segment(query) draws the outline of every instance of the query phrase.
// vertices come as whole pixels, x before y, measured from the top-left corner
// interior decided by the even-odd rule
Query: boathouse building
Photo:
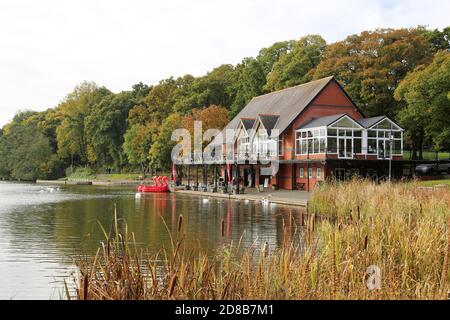
[[[392,161],[401,161],[403,154],[403,128],[384,115],[370,118],[366,118],[362,112],[333,76],[322,79],[253,98],[244,108],[223,130],[234,130],[236,136],[230,141],[225,142],[223,138],[217,138],[211,143],[211,147],[222,148],[217,172],[227,181],[231,176],[244,187],[257,187],[261,185],[291,190],[312,190],[319,183],[328,178],[347,179],[355,175],[377,179],[387,175]],[[262,176],[260,168],[268,166],[267,161],[276,160],[279,164],[279,168],[275,175]]]

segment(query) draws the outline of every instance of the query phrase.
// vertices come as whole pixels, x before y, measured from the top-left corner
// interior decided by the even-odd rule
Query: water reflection
[[[283,206],[269,206],[258,203],[214,198],[204,201],[202,197],[174,194],[147,194],[136,200],[133,189],[113,188],[104,188],[88,186],[64,187],[55,192],[40,192],[44,187],[30,184],[0,183],[0,299],[21,298],[32,298],[37,299],[60,298],[63,278],[68,276],[73,255],[79,253],[94,254],[104,236],[99,223],[109,232],[113,225],[115,210],[122,229],[127,224],[129,232],[133,232],[139,245],[147,248],[153,253],[164,247],[170,248],[170,239],[163,219],[171,232],[176,233],[178,217],[183,214],[183,230],[188,248],[200,248],[212,254],[220,246],[241,242],[242,248],[254,245],[258,248],[267,241],[271,249],[281,245],[283,241],[283,223],[291,231],[286,235],[292,237],[295,227],[299,223],[300,209]],[[222,236],[222,223],[224,228]]]

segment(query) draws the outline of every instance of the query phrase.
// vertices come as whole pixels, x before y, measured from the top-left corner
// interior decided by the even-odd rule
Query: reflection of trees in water
[[[241,245],[242,249],[253,245],[259,249],[266,241],[271,249],[280,246],[284,240],[283,223],[287,228],[286,236],[294,237],[295,225],[299,225],[299,209],[280,206],[264,206],[258,203],[220,199],[212,199],[207,203],[203,203],[202,198],[184,195],[166,194],[155,195],[144,195],[140,200],[133,197],[126,197],[114,199],[91,199],[83,201],[74,201],[56,204],[50,216],[54,216],[55,223],[53,224],[54,236],[58,248],[66,255],[72,255],[75,249],[87,254],[94,254],[100,243],[104,238],[103,233],[97,222],[101,223],[108,232],[113,225],[115,202],[122,231],[126,223],[128,227],[128,233],[133,232],[139,246],[148,248],[150,252],[156,252],[163,247],[170,248],[170,238],[163,223],[164,219],[170,232],[176,237],[178,216],[183,213],[183,232],[187,249],[200,249],[208,252],[212,252],[221,246],[228,245],[232,242],[237,245],[242,236]],[[222,238],[222,220],[224,224],[224,235]],[[48,224],[44,229],[48,230]]]

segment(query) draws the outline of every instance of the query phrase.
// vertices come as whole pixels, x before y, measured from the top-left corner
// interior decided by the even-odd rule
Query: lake
[[[287,226],[289,233],[293,234],[300,219],[301,208],[277,205],[264,205],[260,203],[214,198],[204,201],[204,197],[170,193],[164,194],[146,194],[136,200],[134,188],[118,187],[74,186],[50,187],[37,184],[0,182],[0,299],[63,299],[63,280],[67,278],[72,268],[73,257],[79,254],[94,254],[105,237],[99,224],[108,230],[112,227],[115,209],[122,226],[127,225],[129,232],[133,232],[139,246],[148,248],[150,252],[156,252],[164,246],[169,248],[170,241],[165,222],[171,231],[176,231],[179,214],[183,214],[183,230],[188,247],[198,248],[211,254],[220,247],[241,241],[241,247],[254,246],[259,249],[266,241],[272,250],[282,244],[284,234],[283,225]],[[224,225],[224,231],[222,235],[222,220]]]

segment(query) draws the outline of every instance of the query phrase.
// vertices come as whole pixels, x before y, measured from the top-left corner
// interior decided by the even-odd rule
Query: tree
[[[127,157],[128,161],[131,165],[139,166],[141,170],[144,175],[148,172],[150,162],[149,159],[149,153],[151,146],[151,139],[155,129],[149,125],[135,124],[126,131],[124,138],[123,150]]]
[[[216,129],[221,130],[229,123],[228,112],[226,108],[219,106],[213,105],[209,107],[201,110],[194,109],[191,114],[184,117],[182,122],[184,128],[188,130],[191,134],[192,138],[194,138],[194,122],[199,120],[202,124],[202,136],[207,130],[212,129]],[[211,141],[203,141],[203,148]],[[192,146],[194,142],[192,139]]]
[[[0,137],[0,175],[20,180],[34,180],[40,178],[53,178],[57,176],[59,167],[59,162],[55,159],[51,148],[49,139],[45,136],[37,126],[37,113],[24,112],[17,114],[8,127],[8,131]]]
[[[86,164],[88,160],[87,153],[87,146],[85,134],[85,119],[92,107],[104,97],[112,93],[104,87],[100,87],[91,82],[84,82],[76,87],[56,109],[61,112],[62,118],[61,124],[56,128],[56,134],[59,156],[63,159],[70,159],[71,165],[76,164]]]
[[[413,149],[413,156],[417,159],[417,151],[421,152],[425,142],[429,141],[434,149],[437,151],[450,149],[450,52],[446,51],[442,51],[435,54],[432,64],[419,66],[402,80],[395,92],[395,98],[406,103],[406,108],[401,111],[399,115],[400,122],[407,130],[408,137]],[[422,158],[420,153],[419,158]]]
[[[272,70],[267,76],[267,83],[264,87],[266,91],[271,91],[278,90],[304,83],[309,82],[312,77],[310,73],[319,63],[322,59],[323,53],[326,47],[326,42],[320,35],[308,35],[293,44],[292,50],[282,53],[278,61],[274,63]]]
[[[170,167],[171,163],[171,153],[172,149],[177,143],[171,140],[172,134],[173,131],[181,127],[182,120],[182,116],[178,113],[173,113],[164,120],[160,126],[158,132],[154,135],[152,144],[149,152],[149,157],[150,163],[153,167],[161,169],[162,168],[166,169]]]
[[[450,26],[445,28],[441,31],[439,29],[429,30],[424,27],[421,26],[417,28],[419,31],[425,38],[429,42],[430,48],[432,52],[436,52],[442,50],[450,50]]]
[[[394,117],[402,107],[393,97],[394,90],[402,79],[417,66],[431,60],[431,55],[428,42],[417,29],[380,29],[373,31],[365,31],[360,34],[347,37],[344,41],[340,41],[328,46],[324,54],[324,58],[314,72],[314,80],[334,74],[349,94],[367,116],[385,115]]]
[[[182,90],[178,90],[174,96],[175,100],[173,110],[181,114],[188,114],[192,109],[199,108],[201,109],[213,104],[225,106],[225,107],[229,108],[232,104],[236,94],[237,73],[232,65],[221,65],[205,75],[205,76],[193,79],[186,85],[184,85]]]
[[[237,77],[237,81],[236,96],[231,106],[230,114],[230,118],[232,118],[238,114],[242,109],[253,97],[261,95],[263,92],[263,88],[266,82],[266,75],[264,72],[262,64],[257,60],[253,58],[246,58],[236,67]]]
[[[126,131],[126,122],[129,111],[134,107],[136,101],[133,92],[123,92],[118,94],[111,94],[105,97],[99,102],[92,106],[90,113],[86,116],[85,123],[85,131],[86,141],[88,148],[88,159],[91,164],[96,164],[101,167],[106,167],[118,169],[125,163],[122,146],[124,141],[124,135]]]

